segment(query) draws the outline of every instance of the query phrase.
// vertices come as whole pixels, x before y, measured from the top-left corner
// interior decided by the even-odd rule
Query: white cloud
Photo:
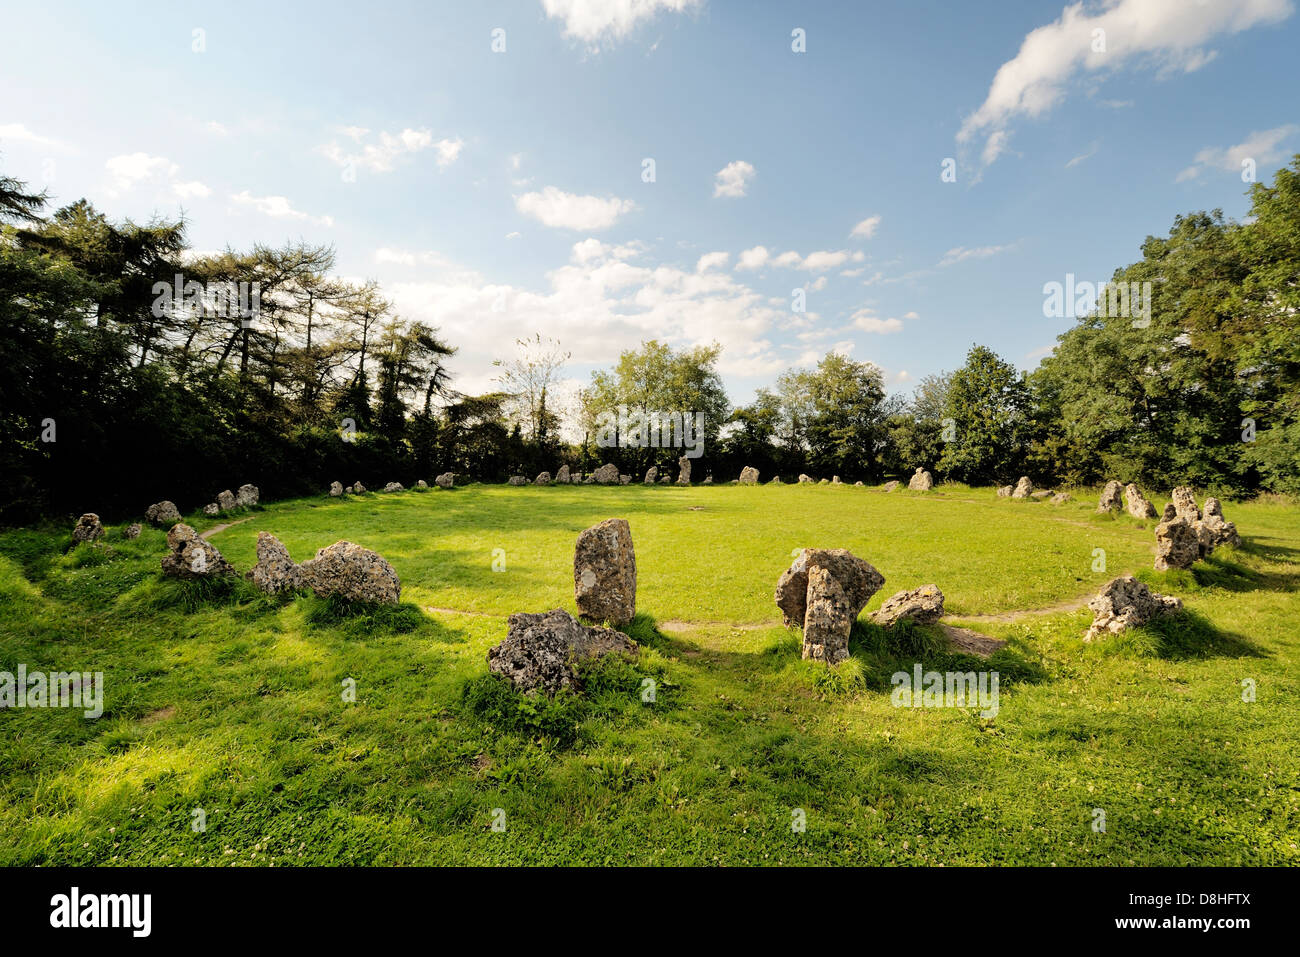
[[[512,231],[507,233],[505,237],[507,240],[518,239],[522,234],[518,231]]]
[[[1013,248],[1015,244],[1005,244],[1003,245],[991,245],[979,247],[955,247],[947,251],[937,265],[942,267],[948,266],[971,259],[980,259],[990,257]]]
[[[189,181],[187,182],[178,182],[173,185],[173,191],[180,199],[201,198],[205,198],[211,194],[211,189],[204,183],[197,181]]]
[[[862,331],[874,334],[890,334],[902,331],[903,327],[902,321],[894,317],[883,319],[876,316],[873,310],[864,307],[856,311],[851,317],[852,325]]]
[[[765,247],[760,245],[741,252],[738,258],[736,270],[757,270],[766,265],[769,259],[769,252]]]
[[[1289,124],[1268,130],[1252,132],[1242,143],[1225,148],[1204,148],[1196,154],[1193,164],[1180,172],[1175,180],[1181,182],[1195,178],[1208,170],[1221,170],[1241,173],[1244,160],[1253,160],[1256,165],[1266,165],[1281,159],[1286,152],[1278,148],[1281,143],[1300,131],[1300,126]]]
[[[872,215],[856,224],[851,231],[850,238],[871,238],[874,234],[882,219],[881,215]]]
[[[0,124],[0,143],[7,141],[28,143],[39,146],[56,147],[60,145],[58,141],[38,134],[26,128],[23,124],[18,123]]]
[[[197,180],[181,181],[177,179],[181,167],[169,159],[140,152],[111,157],[104,163],[110,177],[107,193],[114,198],[143,185],[151,185],[158,189],[167,191],[177,198],[183,200],[208,197],[212,190],[205,184]]]
[[[564,34],[587,43],[593,49],[597,49],[600,42],[612,43],[625,39],[641,23],[652,19],[662,11],[679,13],[699,5],[702,0],[542,0],[542,6],[548,18],[564,20]]]
[[[730,163],[715,174],[714,197],[721,197],[740,198],[745,196],[749,183],[756,174],[755,167],[747,161],[738,160]]]
[[[1066,169],[1072,168],[1080,164],[1090,158],[1098,152],[1099,144],[1093,143],[1087,151],[1072,158],[1065,165]]]
[[[340,167],[351,167],[377,173],[388,172],[394,169],[399,158],[432,148],[435,152],[435,162],[441,169],[453,164],[463,150],[464,142],[459,138],[446,138],[435,140],[431,130],[406,128],[399,133],[379,132],[377,142],[364,142],[369,136],[370,130],[360,127],[343,127],[337,131],[362,148],[358,151],[340,146],[336,140],[319,147],[319,152]]]
[[[982,134],[988,137],[983,152],[986,164],[995,160],[1007,147],[1007,129],[1017,117],[1039,118],[1047,114],[1064,98],[1071,80],[1080,72],[1115,71],[1127,64],[1155,68],[1165,73],[1197,70],[1214,58],[1214,52],[1204,48],[1210,41],[1260,25],[1281,22],[1293,13],[1292,0],[1226,0],[1192,3],[1182,0],[1106,0],[1101,6],[1088,9],[1082,1],[1068,5],[1055,22],[1035,29],[1025,37],[1016,56],[999,67],[983,104],[965,119],[956,138],[963,144]]]
[[[548,226],[579,231],[596,231],[606,229],[614,225],[621,216],[637,208],[635,202],[614,197],[604,198],[567,193],[553,186],[547,186],[540,192],[530,192],[515,198],[516,211],[538,220]]]
[[[725,268],[730,258],[730,253],[723,251],[707,253],[701,256],[697,262],[696,271],[702,273],[713,268]]]
[[[851,254],[843,250],[837,251],[818,251],[810,253],[797,267],[807,271],[821,272],[838,267],[849,261]]]
[[[238,205],[252,208],[266,216],[274,218],[283,218],[308,222],[328,227],[334,224],[331,216],[314,216],[294,209],[288,199],[282,196],[255,197],[245,190],[237,194],[231,194],[230,199]]]

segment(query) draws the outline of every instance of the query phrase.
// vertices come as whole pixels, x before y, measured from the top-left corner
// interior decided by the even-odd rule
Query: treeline
[[[498,391],[471,397],[455,390],[444,365],[455,349],[430,328],[400,317],[375,283],[350,284],[333,277],[334,250],[300,243],[198,256],[188,249],[184,221],[110,222],[85,199],[49,213],[47,197],[0,176],[0,522],[90,510],[134,515],[150,502],[169,497],[186,510],[212,500],[218,490],[253,481],[268,499],[321,491],[331,480],[409,483],[446,471],[485,481],[611,462],[639,478],[651,465],[674,468],[682,447],[660,448],[637,425],[637,413],[676,413],[699,451],[692,475],[729,481],[747,464],[790,481],[801,472],[851,481],[904,477],[919,465],[960,482],[1003,484],[1027,473],[1040,485],[1122,479],[1156,487],[1191,484],[1225,493],[1300,492],[1300,155],[1268,184],[1253,184],[1251,215],[1242,223],[1226,221],[1220,211],[1178,217],[1167,238],[1148,237],[1140,261],[1114,273],[1113,282],[1151,284],[1150,322],[1094,310],[1060,337],[1056,351],[1028,376],[980,345],[972,348],[962,369],[924,379],[911,396],[887,395],[879,368],[831,353],[814,369],[789,371],[742,408],[731,405],[720,380],[717,345],[678,350],[653,340],[625,353],[574,396],[560,394],[567,355],[560,344],[537,334],[499,362]]]

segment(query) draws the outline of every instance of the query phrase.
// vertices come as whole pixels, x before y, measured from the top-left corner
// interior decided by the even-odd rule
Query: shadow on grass
[[[926,671],[953,672],[998,672],[1001,685],[1036,684],[1049,680],[1049,675],[1040,662],[1029,657],[1022,651],[1009,645],[999,649],[988,658],[953,650],[944,632],[936,626],[923,626],[904,620],[889,628],[858,620],[850,637],[850,653],[862,662],[867,688],[873,691],[891,691],[891,677],[898,672],[910,673],[918,664]]]
[[[461,643],[466,640],[461,632],[448,627],[425,614],[419,606],[411,602],[389,603],[375,603],[351,601],[336,595],[322,597],[309,593],[300,593],[298,599],[303,607],[304,618],[309,628],[319,631],[332,631],[348,639],[378,638],[390,635],[416,635],[445,643]]]
[[[1140,627],[1129,629],[1106,639],[1103,645],[1107,653],[1116,653],[1173,660],[1202,659],[1215,657],[1236,658],[1258,658],[1269,657],[1267,653],[1247,637],[1215,627],[1208,619],[1194,611],[1184,609],[1181,613],[1157,618]]]

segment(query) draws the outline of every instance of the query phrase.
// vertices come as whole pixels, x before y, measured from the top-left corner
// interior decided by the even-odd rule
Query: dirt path
[[[234,526],[251,520],[253,516],[249,516],[232,522],[217,525],[201,533],[200,537],[205,540],[209,539],[212,536]]]

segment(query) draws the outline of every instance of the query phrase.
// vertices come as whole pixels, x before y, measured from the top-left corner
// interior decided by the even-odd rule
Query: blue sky
[[[1247,212],[1241,160],[1253,159],[1261,181],[1300,147],[1300,23],[1291,0],[1117,0],[1064,7],[1058,2],[759,3],[736,0],[516,0],[512,2],[247,4],[243,3],[25,4],[5,13],[12,32],[0,65],[0,170],[50,190],[59,205],[86,195],[115,219],[187,213],[197,250],[301,239],[336,245],[340,275],[379,279],[403,314],[436,325],[461,352],[451,363],[461,389],[490,389],[493,359],[511,355],[515,338],[543,332],[574,353],[567,375],[580,382],[643,339],[723,344],[722,369],[733,401],[834,349],[881,366],[892,389],[909,390],[922,375],[956,367],[976,341],[1031,369],[1071,321],[1043,317],[1044,283],[1108,278],[1179,213],[1219,207],[1236,218]],[[940,179],[944,159],[955,159],[956,183]],[[792,311],[794,289],[805,289],[806,312]],[[794,29],[804,30],[806,52],[792,51]],[[504,52],[493,51],[494,30],[504,30]],[[645,159],[654,159],[654,182],[643,181]]]

